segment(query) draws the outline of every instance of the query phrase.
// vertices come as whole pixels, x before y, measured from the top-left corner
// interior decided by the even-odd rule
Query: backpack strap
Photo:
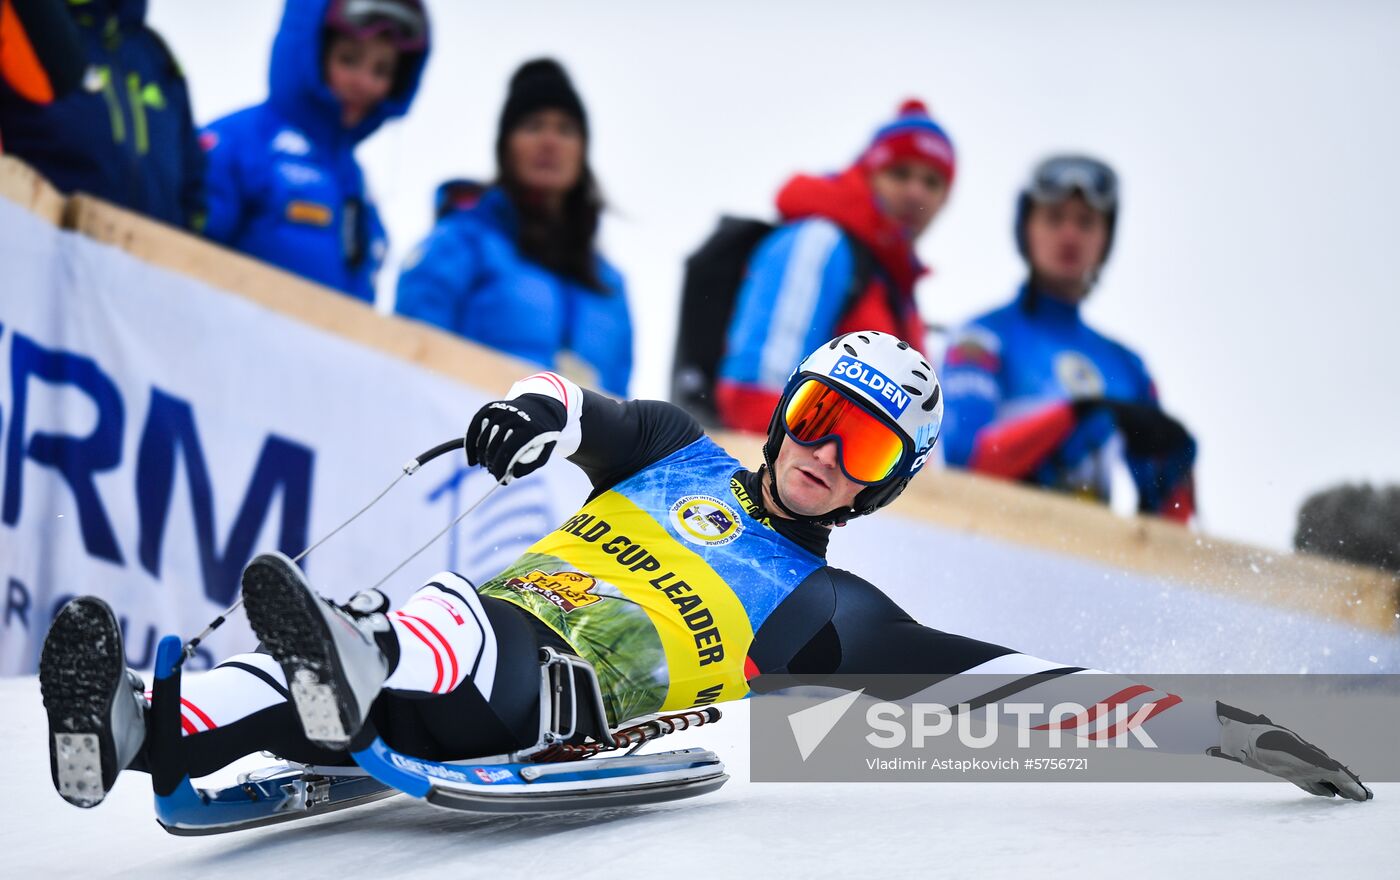
[[[848,291],[837,321],[838,325],[852,311],[870,283],[875,280],[879,280],[892,316],[899,320],[905,306],[899,297],[898,287],[891,276],[879,262],[872,250],[857,238],[842,230],[842,235],[851,247],[854,261],[851,286]]]
[[[853,256],[853,267],[852,280],[841,311],[841,319],[851,310],[869,284],[878,273],[887,282],[883,287],[892,292],[892,285],[888,283],[888,276],[884,273],[870,248],[842,229],[842,235],[847,241],[851,248]]]

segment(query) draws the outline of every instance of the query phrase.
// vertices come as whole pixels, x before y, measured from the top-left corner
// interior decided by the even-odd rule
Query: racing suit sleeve
[[[811,219],[782,227],[760,243],[750,261],[749,270],[738,295],[726,340],[726,352],[720,363],[715,393],[716,406],[725,427],[763,434],[789,376],[804,355],[832,337],[857,271],[854,249],[839,228],[828,220]]]
[[[953,706],[963,703],[976,708],[1014,696],[1017,703],[1041,704],[1043,717],[1031,718],[1036,724],[1071,729],[1082,719],[1052,717],[1054,707],[1067,702],[1090,708],[1101,702],[1141,721],[1159,747],[1171,752],[1203,754],[1220,743],[1221,731],[1214,702],[1187,701],[1123,677],[1031,656],[1010,648],[921,625],[873,585],[851,573],[828,567],[815,571],[770,616],[757,633],[749,656],[760,673],[785,673],[801,677],[805,683],[843,687],[842,680],[825,678],[834,675],[856,675],[869,694],[887,700],[911,699]],[[1115,736],[1127,735],[1127,729],[1100,731]]]

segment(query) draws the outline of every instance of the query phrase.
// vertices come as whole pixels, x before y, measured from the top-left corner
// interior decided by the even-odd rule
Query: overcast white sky
[[[1139,350],[1153,372],[1165,403],[1200,439],[1199,496],[1206,531],[1274,547],[1289,546],[1297,507],[1310,490],[1342,480],[1400,481],[1396,272],[1392,263],[1400,182],[1394,90],[1400,82],[1400,3],[1368,2],[930,2],[778,0],[704,3],[429,0],[436,40],[423,89],[408,121],[383,130],[360,151],[393,241],[381,295],[391,290],[398,260],[429,229],[432,188],[446,176],[490,176],[496,122],[509,74],[529,56],[552,54],[568,65],[591,113],[593,163],[613,205],[604,247],[628,277],[638,336],[635,396],[665,396],[682,260],[724,211],[769,216],[773,194],[789,173],[842,168],[906,95],[924,98],[958,144],[959,168],[951,203],[919,248],[936,272],[919,290],[926,319],[951,324],[1008,300],[1023,272],[1009,232],[1014,195],[1030,165],[1047,150],[1080,149],[1108,158],[1123,175],[1124,205],[1114,258],[1085,312],[1093,325]],[[268,54],[282,0],[151,0],[150,21],[170,42],[191,80],[197,119],[202,123],[265,98]]]

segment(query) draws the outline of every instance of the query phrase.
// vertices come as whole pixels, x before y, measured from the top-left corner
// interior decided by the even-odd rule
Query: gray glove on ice
[[[1251,714],[1222,703],[1217,703],[1217,712],[1222,728],[1220,746],[1209,749],[1207,754],[1237,762],[1287,780],[1311,794],[1327,797],[1340,796],[1357,801],[1370,800],[1374,794],[1350,770],[1290,730],[1274,724],[1265,716]]]

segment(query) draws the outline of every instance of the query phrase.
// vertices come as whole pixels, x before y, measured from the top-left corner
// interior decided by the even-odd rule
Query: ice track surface
[[[1083,877],[1086,870],[1112,870],[1115,876],[1244,878],[1280,870],[1290,876],[1394,877],[1400,857],[1400,785],[1376,785],[1376,799],[1365,805],[1310,797],[1288,784],[1000,784],[777,785],[748,783],[748,713],[746,704],[724,704],[725,717],[718,725],[666,738],[664,748],[702,745],[720,753],[734,779],[720,792],[684,802],[601,812],[527,817],[474,817],[444,813],[402,797],[292,824],[198,839],[167,835],[154,821],[148,776],[124,773],[106,803],[83,811],[61,802],[50,784],[43,713],[36,678],[0,680],[0,739],[10,747],[10,770],[0,783],[0,874],[10,877],[256,877],[337,878],[371,874],[389,877],[528,877],[609,878],[693,872],[707,876],[784,877],[1008,876]]]

